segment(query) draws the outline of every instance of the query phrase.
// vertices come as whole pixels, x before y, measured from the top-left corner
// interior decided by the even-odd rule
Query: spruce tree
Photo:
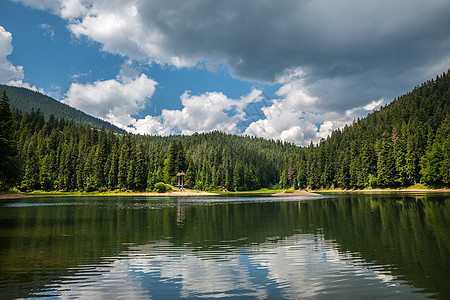
[[[390,186],[394,184],[395,174],[395,162],[393,152],[393,148],[388,134],[385,132],[382,137],[381,142],[380,140],[378,150],[377,173],[377,179],[378,185],[383,186],[381,187],[386,187]]]
[[[117,141],[114,145],[110,154],[111,164],[108,175],[108,187],[109,189],[113,189],[117,188],[118,184],[118,174],[119,156],[117,146]]]
[[[148,155],[146,151],[146,148],[143,143],[139,143],[136,148],[136,161],[134,179],[134,185],[137,190],[145,190],[147,186],[148,168],[148,164],[147,159]]]
[[[178,171],[177,158],[179,150],[179,145],[176,141],[172,141],[169,147],[167,160],[164,162],[166,167],[167,176],[168,176],[167,180],[170,180],[171,177],[175,176]]]
[[[6,90],[4,90],[0,102],[0,188],[13,186],[19,182],[20,178],[20,164],[16,144],[13,138],[12,115],[10,108],[9,99],[6,94]]]

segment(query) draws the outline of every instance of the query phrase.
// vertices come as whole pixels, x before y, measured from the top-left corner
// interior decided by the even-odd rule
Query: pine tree
[[[414,129],[414,126],[410,123],[407,127],[406,151],[405,160],[405,170],[408,181],[412,182],[412,183],[416,184],[419,177],[419,143],[417,133]]]
[[[188,168],[187,164],[186,157],[184,150],[181,146],[177,154],[176,159],[176,171],[177,173],[182,171],[186,172],[187,168]]]
[[[434,139],[429,138],[429,144],[432,139],[431,147],[430,144],[425,154],[421,159],[421,173],[423,182],[430,184],[440,184],[441,182],[448,183],[449,175],[450,172],[447,167],[450,166],[450,155],[448,150],[450,150],[449,144],[450,140],[450,115],[443,122],[439,128]]]
[[[93,165],[94,165],[94,183],[97,189],[105,188],[107,184],[105,176],[105,167],[107,159],[107,141],[106,132],[103,127],[101,131],[100,131],[95,153]]]
[[[390,186],[394,184],[395,176],[395,162],[393,154],[393,150],[390,139],[389,140],[389,135],[385,132],[383,135],[378,148],[377,176],[377,181],[379,186],[386,187]]]
[[[0,102],[0,188],[13,186],[20,181],[20,168],[21,168],[16,144],[13,138],[12,115],[10,108],[8,96],[6,94],[6,90],[4,90]]]
[[[232,186],[231,178],[230,173],[228,169],[229,168],[226,168],[225,173],[225,178],[224,187],[228,190],[230,190]]]
[[[421,159],[421,173],[423,182],[429,184],[435,184],[441,182],[441,174],[440,170],[441,162],[443,158],[441,145],[438,143],[433,143],[431,147]]]
[[[134,178],[134,185],[136,189],[141,191],[145,190],[147,186],[148,168],[148,163],[147,159],[148,155],[146,151],[146,149],[143,143],[139,143],[136,148],[136,162]]]
[[[409,183],[407,171],[406,154],[406,124],[402,124],[401,129],[394,144],[394,154],[396,174],[396,181],[402,185],[406,185]]]
[[[239,162],[237,162],[233,171],[233,178],[234,186],[234,190],[242,190],[243,188],[243,174],[242,167]]]
[[[51,162],[51,157],[48,153],[42,158],[39,170],[40,171],[39,176],[39,180],[40,188],[45,191],[50,191],[53,187],[52,173]]]
[[[135,157],[133,157],[128,165],[127,175],[126,188],[126,189],[130,190],[134,190],[136,188],[134,182],[135,184],[135,178],[136,162],[134,158]]]
[[[190,187],[194,187],[196,182],[195,182],[197,175],[197,173],[194,165],[191,161],[190,163],[189,161],[188,166],[184,180],[185,185]]]
[[[38,156],[36,155],[36,151],[37,147],[36,138],[32,138],[27,147],[24,176],[21,185],[21,190],[35,190],[40,188],[39,180],[39,165]]]
[[[117,141],[114,145],[110,154],[111,165],[109,170],[108,177],[108,188],[110,189],[114,189],[118,187],[118,174],[119,156],[117,146]]]
[[[437,131],[437,136],[436,140],[441,144],[442,154],[442,158],[440,170],[441,178],[442,182],[448,186],[450,183],[450,115],[445,119]]]
[[[373,180],[376,176],[376,165],[377,161],[375,151],[372,144],[366,139],[365,139],[363,143],[361,154],[362,176],[362,185],[366,187],[369,186],[374,183],[374,180]],[[372,181],[368,179],[372,178]]]
[[[168,157],[164,160],[163,175],[163,179],[165,183],[170,184],[172,176],[171,175],[170,170],[172,167],[171,161],[170,157]]]
[[[177,158],[179,150],[179,145],[176,141],[172,141],[169,147],[167,159],[165,162],[166,169],[168,177],[168,178],[166,182],[167,184],[171,177],[175,176],[178,172]]]
[[[131,166],[132,160],[133,144],[131,140],[130,136],[125,136],[122,142],[122,145],[120,149],[120,153],[118,165],[118,184],[119,188],[124,189],[128,189],[133,180],[133,175],[129,174],[132,170],[134,172],[133,166]]]

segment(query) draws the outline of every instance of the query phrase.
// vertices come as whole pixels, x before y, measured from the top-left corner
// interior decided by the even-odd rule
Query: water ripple
[[[187,246],[175,246],[166,240],[157,241],[144,245],[130,245],[116,257],[105,257],[105,262],[101,264],[85,265],[72,269],[73,273],[63,278],[58,282],[46,286],[47,291],[39,291],[32,295],[36,297],[57,295],[63,298],[110,298],[145,298],[162,296],[164,298],[211,298],[234,297],[271,298],[313,298],[319,295],[326,298],[338,298],[347,295],[350,288],[354,297],[370,295],[370,290],[376,291],[377,297],[407,296],[422,294],[410,294],[410,287],[398,284],[397,279],[388,270],[390,266],[364,262],[354,253],[339,253],[335,242],[325,240],[322,235],[298,234],[288,238],[273,237],[257,247],[249,246],[237,248],[223,245],[220,250],[200,250]]]

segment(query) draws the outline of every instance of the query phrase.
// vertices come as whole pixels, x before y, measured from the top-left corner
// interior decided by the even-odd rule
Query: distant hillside
[[[158,183],[163,182],[173,184],[177,183],[176,173],[184,171],[186,175],[184,179],[186,186],[202,190],[251,190],[278,185],[282,163],[286,157],[296,153],[298,147],[289,143],[227,134],[219,132],[196,134],[189,136],[170,136],[166,137],[134,135],[129,134],[119,135],[111,131],[98,130],[61,119],[50,118],[46,122],[41,112],[35,111],[22,115],[20,111],[15,111],[12,115],[14,135],[19,155],[22,176],[17,182],[22,190],[81,190],[86,191],[114,189],[135,190],[149,190],[160,189]]]
[[[300,149],[300,153],[292,157],[286,161],[281,179],[282,185],[286,187],[294,185],[303,188],[342,188],[391,187],[408,186],[419,182],[435,186],[450,185],[450,71],[415,88],[410,92],[396,99],[378,111],[369,114],[366,118],[356,121],[351,125],[335,131],[332,135],[318,145]]]
[[[91,126],[99,129],[103,127],[106,129],[112,129],[116,132],[121,133],[125,133],[125,131],[112,124],[89,115],[85,113],[60,102],[52,98],[42,94],[25,88],[15,87],[0,84],[0,91],[6,90],[7,95],[9,98],[11,107],[14,107],[23,112],[31,112],[33,108],[35,110],[39,109],[43,113],[46,120],[48,120],[49,116],[52,114],[58,119],[64,118],[70,120],[72,120],[77,123]]]

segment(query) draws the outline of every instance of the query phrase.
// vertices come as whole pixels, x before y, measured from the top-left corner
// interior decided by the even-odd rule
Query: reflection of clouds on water
[[[257,298],[328,298],[332,299],[349,297],[349,290],[352,296],[359,298],[375,295],[380,298],[398,297],[410,297],[424,298],[424,294],[413,294],[414,288],[397,280],[380,266],[369,264],[351,253],[340,253],[335,242],[325,240],[321,234],[297,234],[281,240],[268,241],[262,244],[238,248],[226,248],[214,250],[203,250],[190,247],[177,247],[168,241],[160,241],[146,245],[131,246],[116,258],[110,258],[102,265],[81,270],[71,278],[63,278],[59,289],[62,297],[101,298],[117,297],[136,298],[149,298],[200,297],[211,298],[241,296]]]
[[[71,299],[75,298],[84,299],[150,299],[148,291],[143,288],[142,281],[127,275],[132,271],[129,261],[120,259],[111,259],[99,266],[84,266],[77,268],[76,272],[71,276],[64,277],[58,282],[46,287],[54,291],[44,293],[34,294],[32,296],[57,296],[61,299]]]
[[[371,289],[376,290],[390,286],[398,286],[398,283],[392,283],[395,278],[391,275],[387,275],[373,269],[372,265],[366,263],[353,255],[340,253],[337,249],[338,245],[334,242],[325,240],[322,235],[298,234],[280,241],[275,245],[268,243],[258,246],[265,250],[252,257],[254,263],[268,269],[268,277],[283,288],[283,297],[290,298],[311,298],[326,294],[329,298],[349,296],[343,291],[353,290],[354,295],[359,294],[363,297],[371,294]],[[391,289],[384,296],[389,297]],[[381,296],[378,290],[374,295]]]
[[[132,266],[133,272],[158,276],[163,281],[176,279],[180,285],[180,296],[183,297],[217,297],[245,295],[251,297],[263,298],[267,296],[262,285],[252,283],[248,268],[240,255],[230,252],[230,253],[214,251],[196,251],[173,247],[167,242],[162,242],[157,244],[141,246],[132,248],[131,250],[147,254],[140,258],[129,259]],[[154,256],[151,254],[160,252],[160,254]],[[161,248],[166,250],[161,254]],[[147,278],[144,274],[143,278]]]
[[[309,234],[302,234],[279,241],[276,245],[261,245],[263,249],[268,249],[251,258],[257,264],[268,269],[268,276],[279,285],[284,287],[283,292],[283,296],[292,298],[299,297],[312,297],[324,289],[323,276],[335,268],[332,264],[328,261],[330,257],[335,255],[334,249],[322,249],[323,245],[323,241],[320,237]]]

